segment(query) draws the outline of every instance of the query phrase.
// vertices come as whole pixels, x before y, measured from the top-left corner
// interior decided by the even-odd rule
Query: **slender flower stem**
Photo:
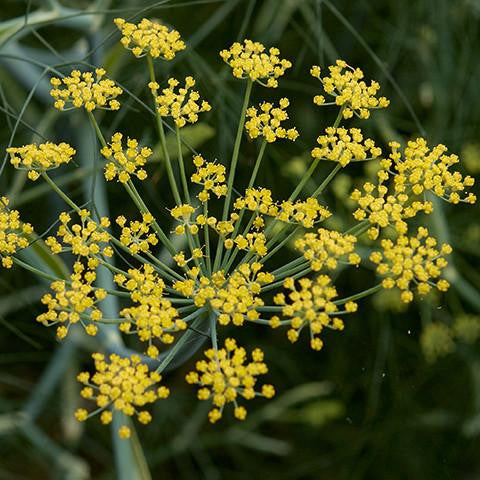
[[[169,350],[166,356],[159,365],[156,370],[156,373],[160,373],[172,362],[176,355],[183,346],[187,341],[195,332],[193,329],[190,329],[185,332]],[[184,318],[184,321],[195,319],[205,312],[205,308],[201,308]],[[196,327],[201,319],[197,319],[192,325],[192,327]]]
[[[176,135],[178,154],[178,161],[183,188],[186,201],[189,203],[191,202],[185,169],[185,167],[183,158],[182,147],[180,129],[177,125],[176,127]]]
[[[212,273],[212,262],[211,257],[210,242],[209,229],[208,222],[205,222],[204,229],[204,234],[206,250],[205,254],[206,256],[206,261],[207,269],[210,276]],[[208,201],[203,202],[203,213],[206,219],[208,218]]]
[[[306,261],[303,256],[301,256],[294,260],[281,267],[280,267],[272,272],[271,273],[275,276],[279,275],[280,274],[284,271],[294,267],[302,263],[306,262]]]
[[[157,110],[156,103],[156,95],[152,90],[152,94],[154,101],[154,107],[158,132],[162,149],[168,177],[174,198],[177,205],[181,205],[181,200],[174,174],[169,153],[168,152],[162,118],[161,117]],[[152,56],[146,55],[151,82],[156,82]]]
[[[41,277],[51,281],[63,281],[64,279],[54,276],[42,271],[23,261],[15,257],[12,257],[13,262],[17,265]]]
[[[217,322],[216,316],[214,312],[210,312],[209,318],[210,328],[210,333],[212,344],[212,348],[216,351],[218,351],[217,333],[216,328],[216,320]]]
[[[318,197],[325,189],[338,172],[342,167],[339,163],[332,169],[330,173],[320,185],[314,192],[311,196],[314,198]]]
[[[267,285],[261,289],[263,293],[264,292],[272,290],[283,285],[283,279],[284,278],[290,276],[294,279],[300,278],[306,275],[311,271],[311,267],[309,266],[305,269],[304,269],[293,275],[291,275],[291,273],[284,275],[277,281],[273,283]]]
[[[252,174],[249,182],[247,188],[248,189],[252,187],[256,179],[264,154],[266,148],[267,142],[268,141],[264,140],[261,145]]]
[[[264,263],[279,250],[293,238],[297,235],[300,230],[301,226],[297,226],[291,233],[286,236],[285,237],[282,241],[277,244],[273,250],[269,250],[268,254],[261,259],[260,258],[260,263]],[[267,249],[268,248],[272,245],[267,245]]]
[[[238,126],[232,157],[227,185],[227,192],[224,204],[222,218],[223,222],[227,219],[230,206],[231,199],[236,168],[238,162],[239,154],[246,114],[249,102],[253,84],[253,82],[249,79],[246,86],[243,105]],[[223,248],[223,242],[218,241],[213,270],[215,271],[220,264]]]
[[[358,293],[348,297],[343,298],[333,302],[334,304],[339,305],[345,304],[345,303],[363,298],[373,294],[381,290],[383,285],[379,284],[375,286]]]
[[[236,168],[238,161],[241,142],[243,134],[243,130],[245,122],[246,113],[248,106],[253,84],[252,80],[248,80],[245,92],[243,105],[238,126],[236,138],[231,162],[227,187],[227,192],[224,205],[222,220],[226,220],[229,210]]]
[[[79,213],[81,209],[64,193],[48,175],[46,172],[41,172],[41,175],[51,188],[76,212]]]

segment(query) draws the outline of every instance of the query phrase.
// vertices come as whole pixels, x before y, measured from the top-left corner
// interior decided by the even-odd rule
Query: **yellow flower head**
[[[61,280],[52,282],[50,287],[54,294],[45,294],[40,301],[47,307],[48,311],[37,316],[37,321],[48,327],[53,325],[57,325],[57,337],[61,339],[65,338],[69,332],[70,326],[80,322],[87,334],[93,336],[97,334],[98,328],[95,322],[102,319],[102,313],[95,305],[107,296],[106,291],[102,289],[93,287],[92,285],[96,278],[96,272],[86,269],[80,262],[76,262],[73,267],[73,271],[68,282]]]
[[[119,315],[126,320],[120,326],[120,330],[126,333],[137,335],[141,342],[148,342],[147,355],[156,358],[159,352],[152,340],[157,339],[166,344],[171,344],[174,340],[173,333],[186,329],[186,323],[179,318],[178,312],[172,305],[170,301],[164,298],[163,294],[165,286],[164,282],[149,264],[144,264],[141,269],[128,269],[128,276],[121,274],[115,276],[115,283],[129,291],[133,306],[122,309]]]
[[[222,326],[232,323],[237,326],[243,325],[246,320],[253,321],[259,318],[257,308],[265,304],[260,296],[262,286],[273,282],[274,277],[271,273],[261,271],[262,265],[257,262],[240,264],[234,272],[226,278],[224,271],[217,271],[211,277],[201,276],[198,282],[192,279],[188,279],[184,281],[177,281],[173,288],[183,295],[192,298],[196,307],[202,307],[208,304],[218,316],[218,321]]]
[[[386,108],[389,104],[389,100],[384,97],[377,98],[377,93],[381,86],[377,82],[373,81],[369,85],[363,80],[364,75],[361,69],[352,67],[342,60],[337,60],[335,65],[329,67],[329,76],[321,77],[320,67],[314,65],[311,70],[311,75],[320,80],[326,93],[334,97],[336,105],[343,107],[342,114],[345,119],[353,117],[354,114],[361,119],[368,119],[370,115],[370,109]],[[318,105],[324,104],[325,100],[323,96],[319,95],[314,98],[314,103]]]
[[[275,88],[279,85],[277,79],[285,73],[285,70],[291,67],[291,62],[287,60],[279,58],[280,52],[277,48],[270,48],[267,53],[264,46],[260,43],[249,40],[244,40],[243,44],[236,42],[227,50],[221,50],[220,55],[225,62],[232,68],[234,77],[242,79],[249,78],[252,82],[257,82],[264,86]]]
[[[352,192],[351,198],[358,203],[359,207],[353,214],[354,218],[359,221],[366,219],[373,225],[368,231],[369,237],[374,240],[379,236],[380,229],[392,226],[400,235],[406,235],[408,227],[405,220],[415,217],[418,213],[422,211],[427,214],[433,212],[433,206],[431,202],[427,201],[423,202],[417,201],[410,202],[407,194],[403,193],[389,194],[387,186],[381,185],[374,185],[367,181],[362,188],[364,193],[357,189]]]
[[[172,60],[178,51],[183,51],[186,47],[178,31],[169,29],[166,26],[151,20],[144,18],[137,24],[130,23],[121,18],[117,18],[113,21],[122,34],[121,42],[124,47],[129,50],[138,58],[148,54],[153,58],[161,58],[165,60]]]
[[[70,225],[71,218],[69,213],[64,212],[59,215],[60,225],[57,231],[57,236],[61,239],[61,243],[53,236],[48,237],[45,243],[50,247],[52,253],[56,254],[69,251],[78,256],[85,257],[93,257],[100,254],[110,257],[113,255],[112,247],[103,245],[108,243],[110,238],[108,233],[105,229],[110,226],[110,220],[106,217],[102,217],[98,223],[91,219],[89,210],[80,210],[80,223]]]
[[[146,180],[147,174],[143,167],[146,165],[148,159],[152,154],[152,150],[147,147],[139,148],[137,140],[128,138],[127,137],[126,148],[122,145],[123,134],[117,132],[112,136],[111,141],[108,145],[102,148],[101,153],[108,161],[106,165],[104,174],[107,182],[117,178],[120,183],[127,183],[133,174],[140,180]]]
[[[100,419],[103,424],[111,423],[114,411],[118,411],[127,416],[136,416],[139,422],[143,424],[149,424],[152,418],[150,413],[143,409],[146,405],[154,403],[159,399],[166,399],[170,393],[167,387],[157,385],[161,381],[161,377],[158,373],[149,371],[148,366],[142,363],[139,356],[133,355],[129,358],[111,354],[107,360],[103,354],[95,352],[92,356],[95,364],[95,373],[91,376],[89,372],[81,372],[76,379],[85,386],[80,393],[83,398],[94,401],[96,405],[96,409],[89,414],[85,409],[79,409],[74,413],[77,420],[84,421],[91,416],[100,413]],[[130,437],[130,429],[126,426],[122,426],[119,430],[120,438],[126,438]]]
[[[255,139],[261,136],[269,143],[273,143],[277,138],[286,138],[295,141],[299,134],[295,128],[286,129],[280,124],[289,118],[286,110],[290,101],[286,98],[281,98],[278,107],[274,107],[271,103],[263,102],[258,108],[252,107],[248,108],[246,114],[247,120],[244,125],[251,139]]]
[[[309,232],[295,241],[295,248],[303,253],[304,258],[308,260],[313,271],[319,271],[324,267],[331,270],[336,269],[338,264],[338,260],[345,257],[348,262],[353,265],[358,265],[361,259],[359,255],[354,252],[357,239],[354,235],[343,234],[336,231],[319,228],[316,233]]]
[[[257,377],[267,373],[268,369],[263,361],[264,353],[257,347],[251,354],[251,359],[249,363],[246,351],[243,347],[238,347],[234,339],[227,338],[223,348],[217,350],[211,349],[204,352],[206,359],[196,362],[196,370],[187,374],[186,381],[190,384],[195,384],[199,386],[198,395],[199,400],[211,400],[213,409],[209,412],[209,419],[212,424],[222,418],[224,406],[232,402],[235,406],[234,415],[238,420],[245,420],[247,413],[243,406],[238,406],[237,401],[241,398],[250,400],[257,396],[271,398],[276,394],[273,385],[264,384],[259,391],[256,391]]]
[[[11,147],[6,150],[11,155],[10,162],[15,168],[28,170],[28,178],[35,181],[39,176],[41,172],[56,168],[63,164],[69,163],[72,157],[76,152],[69,144],[65,143],[56,144],[48,142],[39,145],[31,144],[20,147]]]
[[[157,110],[162,117],[172,117],[176,125],[180,128],[186,125],[187,122],[192,124],[197,122],[199,113],[210,111],[212,107],[204,100],[200,101],[200,96],[198,92],[190,89],[195,85],[195,81],[191,76],[185,77],[185,86],[177,89],[179,82],[174,78],[169,78],[167,88],[162,89],[161,94],[157,94],[158,84],[151,82],[149,86],[153,93],[157,104]]]
[[[218,199],[219,198],[226,195],[227,191],[227,186],[225,182],[226,176],[226,171],[225,166],[212,162],[206,162],[201,155],[197,155],[192,158],[197,171],[191,176],[191,180],[193,183],[201,185],[203,189],[198,195],[198,199],[202,202],[206,202],[210,197],[210,192],[214,193]]]
[[[113,80],[103,78],[106,73],[104,69],[99,68],[95,70],[95,75],[91,72],[86,72],[82,73],[77,70],[72,71],[70,75],[62,78],[52,77],[51,82],[53,88],[49,94],[55,99],[54,106],[59,110],[65,110],[71,108],[85,108],[89,113],[97,108],[105,110],[118,110],[121,104],[115,99],[124,92],[123,90],[115,84]]]
[[[364,161],[378,158],[382,153],[380,148],[375,146],[374,141],[368,138],[364,139],[361,129],[355,128],[348,129],[342,128],[327,127],[325,131],[326,134],[318,137],[317,142],[320,146],[314,148],[311,153],[313,158],[318,159],[322,159],[337,162],[343,167],[354,161]]]
[[[127,226],[127,219],[123,216],[117,217],[116,222],[122,229],[120,238],[120,242],[129,249],[132,254],[137,254],[141,252],[146,253],[150,251],[150,246],[155,246],[158,242],[158,238],[151,230],[151,225],[154,221],[153,216],[149,213],[144,213],[142,216],[142,221],[130,221]]]
[[[19,250],[29,246],[29,239],[25,236],[33,233],[33,227],[28,223],[22,223],[20,220],[20,215],[18,211],[8,209],[9,201],[7,197],[0,197],[0,253],[2,266],[5,268],[11,268],[13,263],[12,256],[14,254]]]
[[[450,167],[459,162],[458,155],[446,155],[447,149],[444,145],[440,144],[430,150],[425,139],[419,138],[413,141],[409,141],[402,155],[400,151],[400,144],[391,141],[392,152],[389,157],[381,162],[383,169],[378,172],[380,180],[387,179],[392,173],[396,192],[405,192],[410,189],[415,195],[419,195],[426,191],[430,191],[445,200],[455,204],[462,202],[473,204],[476,200],[476,196],[471,193],[465,194],[465,189],[474,185],[474,178],[470,176],[463,177],[459,171],[451,172]]]
[[[287,297],[282,293],[275,295],[274,302],[278,305],[283,305],[282,312],[283,316],[291,319],[290,325],[291,327],[287,334],[289,340],[293,343],[297,341],[300,333],[304,326],[309,325],[311,339],[310,344],[312,349],[319,350],[323,347],[323,342],[319,336],[325,327],[335,330],[343,330],[344,324],[342,320],[334,315],[341,313],[350,313],[358,310],[355,302],[346,302],[344,312],[340,312],[333,300],[337,295],[336,289],[332,286],[330,277],[326,275],[321,275],[312,280],[302,277],[298,282],[300,289],[296,287],[294,279],[290,277],[285,280],[283,285],[289,292]]]
[[[373,252],[370,256],[370,260],[377,265],[377,273],[385,277],[381,285],[387,289],[397,287],[401,292],[401,299],[407,303],[413,300],[413,290],[414,286],[421,296],[425,295],[434,287],[441,291],[446,291],[449,287],[449,283],[443,279],[439,279],[448,262],[445,258],[452,250],[449,244],[443,244],[438,250],[436,238],[430,237],[427,228],[419,227],[416,236],[410,237],[403,235],[398,237],[394,242],[388,239],[382,240],[381,245],[384,252]]]

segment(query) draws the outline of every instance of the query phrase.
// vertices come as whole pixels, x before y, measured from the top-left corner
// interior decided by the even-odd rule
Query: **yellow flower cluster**
[[[106,217],[102,217],[99,224],[92,220],[89,210],[83,209],[79,212],[80,222],[69,226],[71,219],[70,214],[63,212],[59,215],[60,225],[57,231],[57,236],[61,238],[61,244],[55,237],[51,236],[46,239],[45,243],[51,249],[52,253],[56,254],[67,251],[71,251],[74,255],[88,257],[102,254],[107,257],[113,256],[113,250],[111,246],[102,246],[101,244],[108,243],[110,238],[108,233],[105,229],[110,226],[110,220]]]
[[[389,100],[384,97],[377,98],[376,96],[380,86],[377,82],[373,81],[368,85],[363,79],[364,75],[361,69],[352,67],[342,60],[337,60],[335,65],[329,66],[329,76],[321,77],[320,67],[316,66],[312,67],[310,72],[312,76],[320,80],[326,93],[334,97],[336,105],[341,106],[344,119],[352,118],[354,114],[363,119],[369,119],[371,109],[386,108],[389,104]],[[315,104],[320,105],[325,104],[324,96],[318,95],[314,99]]]
[[[238,198],[234,203],[234,208],[240,210],[245,208],[258,213],[274,217],[283,222],[290,223],[298,223],[307,228],[311,228],[315,222],[324,220],[332,215],[327,208],[322,206],[316,198],[310,197],[303,201],[298,201],[294,202],[288,201],[284,201],[278,204],[273,201],[271,191],[265,188],[250,188],[245,191],[245,196]]]
[[[247,250],[261,257],[265,256],[267,254],[266,239],[264,232],[253,231],[247,233],[244,235],[237,235],[234,239],[228,238],[224,241],[224,245],[228,250],[235,247],[239,250]]]
[[[330,328],[334,330],[343,330],[344,324],[342,320],[334,315],[339,315],[338,306],[332,301],[338,295],[335,287],[331,285],[331,278],[326,275],[319,275],[313,280],[302,278],[298,281],[301,290],[297,290],[294,279],[290,277],[285,279],[283,285],[289,292],[287,298],[283,292],[274,296],[274,303],[283,306],[282,315],[291,319],[290,328],[287,333],[287,337],[292,343],[296,342],[302,329],[308,325],[310,330],[310,345],[313,350],[322,350],[323,342],[319,337],[324,328]],[[346,302],[344,313],[351,313],[357,311],[357,304],[353,302]],[[272,327],[279,326],[279,318],[275,315],[271,320]]]
[[[132,254],[136,254],[140,252],[144,253],[149,252],[151,246],[157,245],[158,239],[156,235],[150,232],[150,227],[154,220],[153,216],[149,213],[144,213],[142,216],[142,221],[130,221],[127,227],[126,217],[122,216],[117,217],[116,222],[122,229],[120,238],[120,242],[128,248]]]
[[[324,266],[328,269],[332,270],[337,268],[338,260],[345,256],[350,265],[358,265],[361,260],[360,256],[354,252],[357,239],[354,235],[343,234],[336,231],[319,228],[316,233],[309,232],[295,241],[295,248],[301,252],[306,260],[308,260],[313,271],[320,271]]]
[[[101,153],[109,162],[106,164],[104,173],[106,181],[110,181],[118,177],[118,181],[125,184],[130,180],[131,175],[135,175],[140,180],[144,180],[148,177],[146,171],[143,169],[148,159],[152,154],[152,149],[145,147],[139,149],[137,140],[133,139],[127,138],[127,147],[125,151],[122,144],[123,135],[117,132],[112,136],[111,141],[108,145],[102,148]]]
[[[476,200],[476,196],[471,193],[462,195],[466,188],[474,185],[474,178],[470,176],[463,177],[459,171],[451,172],[450,167],[459,162],[458,155],[446,155],[447,149],[444,145],[440,144],[430,150],[425,139],[419,138],[409,141],[402,156],[400,150],[400,144],[396,142],[391,142],[392,154],[381,162],[382,169],[378,174],[381,180],[387,179],[390,174],[394,176],[395,192],[404,192],[411,189],[415,195],[419,195],[426,191],[430,191],[447,201],[455,204],[462,202],[473,204]],[[393,167],[396,172],[391,172]]]
[[[381,228],[386,228],[391,224],[400,235],[406,235],[408,227],[405,220],[415,217],[418,213],[422,211],[429,215],[433,211],[433,207],[432,203],[428,201],[422,202],[418,201],[414,201],[409,204],[409,197],[406,193],[388,194],[388,188],[383,185],[374,185],[367,181],[362,187],[364,194],[356,188],[351,194],[351,198],[358,203],[359,207],[353,214],[354,218],[359,221],[366,219],[373,225],[368,231],[368,236],[373,240],[377,239]]]
[[[227,191],[227,186],[225,183],[225,175],[226,171],[225,166],[212,162],[205,162],[204,158],[200,155],[196,155],[193,159],[193,162],[196,168],[196,172],[191,176],[191,180],[193,183],[201,185],[203,187],[202,191],[198,194],[198,199],[202,202],[206,202],[210,197],[210,192],[212,192],[219,198],[226,195]]]
[[[84,421],[88,418],[101,412],[100,417],[101,424],[110,424],[113,418],[113,412],[118,411],[130,417],[135,415],[140,423],[147,424],[152,420],[151,414],[146,410],[138,410],[158,400],[167,398],[169,394],[169,389],[163,386],[157,386],[162,377],[156,372],[150,372],[147,365],[142,364],[139,356],[133,355],[129,358],[111,354],[107,360],[103,354],[95,352],[92,356],[95,364],[95,373],[91,376],[89,372],[81,372],[76,379],[85,386],[81,391],[81,396],[88,400],[93,400],[98,408],[90,413],[84,408],[76,409],[75,416],[78,421]],[[123,425],[118,432],[121,438],[129,438],[131,433],[127,425]]]
[[[165,299],[163,295],[165,283],[155,272],[153,267],[145,263],[141,269],[128,269],[128,277],[122,274],[115,275],[114,279],[117,284],[130,292],[130,298],[135,305],[121,310],[120,316],[126,319],[120,326],[120,330],[125,333],[136,334],[141,341],[149,343],[146,351],[147,355],[153,358],[157,357],[159,353],[158,348],[152,343],[155,338],[166,344],[171,344],[174,340],[172,333],[186,329],[186,323],[179,318],[178,311],[174,308],[169,300]]]
[[[246,115],[248,119],[245,123],[245,128],[252,139],[258,138],[260,136],[264,138],[269,144],[275,142],[277,138],[286,138],[295,141],[299,135],[296,128],[285,129],[280,124],[289,118],[286,109],[289,105],[289,101],[286,97],[279,100],[279,107],[274,107],[270,102],[263,102],[258,109],[254,107],[247,108]]]
[[[77,70],[72,71],[70,75],[61,79],[54,77],[50,80],[53,87],[50,94],[55,100],[54,107],[60,110],[65,110],[65,106],[71,105],[72,108],[79,108],[84,107],[89,113],[97,108],[109,110],[118,110],[121,104],[115,99],[124,92],[120,87],[116,86],[114,81],[107,79],[103,79],[106,73],[104,69],[99,68],[95,70],[95,78],[92,72],[86,72],[82,73]]]
[[[218,322],[222,325],[227,325],[231,322],[237,326],[243,325],[245,319],[252,321],[259,319],[257,308],[264,305],[263,300],[259,297],[262,286],[273,282],[274,276],[267,272],[261,272],[262,265],[257,262],[240,264],[236,270],[226,279],[223,271],[216,272],[209,278],[201,275],[198,283],[193,279],[188,279],[184,281],[177,281],[173,288],[186,297],[193,298],[196,307],[203,307],[208,303],[213,310],[218,314]]]
[[[163,117],[172,117],[177,127],[181,128],[185,126],[187,122],[192,124],[198,122],[198,113],[207,112],[211,110],[210,104],[204,100],[200,101],[200,96],[198,92],[190,89],[195,85],[195,81],[191,76],[185,77],[185,86],[178,88],[178,94],[175,90],[179,83],[174,77],[168,80],[168,87],[163,89],[161,94],[156,94],[160,86],[155,82],[150,82],[149,86],[155,98],[158,113]]]
[[[361,129],[355,128],[348,129],[342,128],[327,127],[325,131],[326,134],[318,137],[317,142],[320,146],[313,149],[311,153],[313,158],[318,159],[322,159],[337,162],[343,167],[347,165],[352,161],[362,161],[374,159],[380,156],[382,152],[380,148],[375,146],[374,140],[368,138],[364,139]]]
[[[213,407],[208,416],[212,424],[222,418],[224,408],[227,403],[234,403],[234,416],[240,420],[244,420],[248,414],[244,406],[239,406],[237,402],[239,398],[250,400],[257,396],[272,398],[275,394],[274,386],[267,384],[262,385],[260,392],[255,391],[258,376],[268,373],[268,369],[264,361],[264,353],[257,347],[251,354],[252,361],[248,362],[247,353],[243,347],[238,347],[235,339],[227,338],[224,347],[218,350],[210,349],[204,352],[206,360],[201,360],[196,363],[196,371],[191,372],[186,375],[186,381],[190,384],[195,384],[199,386],[198,395],[199,400],[212,400]]]
[[[178,221],[182,223],[176,227],[174,231],[176,235],[182,235],[188,230],[191,234],[196,235],[199,229],[193,218],[192,220],[192,215],[195,211],[195,207],[189,204],[184,204],[174,207],[170,212],[171,216]]]
[[[284,74],[286,69],[291,68],[291,62],[287,60],[279,58],[280,52],[277,48],[270,48],[266,54],[265,47],[260,43],[245,39],[243,44],[236,42],[227,50],[222,50],[220,53],[221,58],[232,68],[234,77],[242,79],[249,78],[252,82],[257,82],[264,86],[275,88],[278,86],[278,78]]]
[[[9,199],[4,196],[0,198],[0,253],[2,266],[5,268],[11,268],[13,264],[13,261],[11,256],[21,249],[28,247],[29,243],[28,239],[24,236],[33,233],[33,227],[28,223],[22,223],[20,220],[20,215],[18,211],[8,209]]]
[[[401,290],[401,299],[406,303],[413,301],[412,283],[421,296],[425,295],[434,287],[443,292],[449,289],[449,283],[443,279],[437,280],[448,263],[444,256],[450,254],[452,250],[451,245],[443,244],[438,250],[436,238],[429,237],[428,229],[420,227],[415,237],[400,236],[396,239],[395,243],[388,239],[382,240],[381,245],[384,252],[373,252],[370,256],[370,260],[377,265],[377,274],[387,277],[382,282],[382,286],[387,289],[395,287]]]
[[[60,280],[52,282],[50,287],[54,294],[45,294],[40,301],[47,307],[48,311],[37,316],[37,321],[46,326],[58,325],[56,332],[58,338],[62,339],[66,337],[71,326],[80,322],[87,334],[93,336],[97,334],[99,328],[94,323],[102,319],[102,312],[95,305],[107,296],[106,291],[102,289],[93,287],[92,285],[96,278],[96,272],[87,269],[79,262],[75,262],[72,275],[70,277],[70,282]]]
[[[113,21],[122,34],[120,42],[126,49],[131,50],[134,55],[138,58],[148,54],[153,58],[161,58],[165,60],[172,60],[175,56],[177,52],[185,49],[185,44],[181,39],[179,32],[175,30],[169,30],[166,26],[151,20],[144,18],[137,24],[127,22],[122,18],[117,18]]]
[[[56,168],[63,164],[69,163],[72,157],[76,152],[69,144],[65,143],[56,144],[49,142],[38,145],[31,144],[20,147],[11,147],[6,150],[11,155],[10,162],[16,168],[28,170],[28,178],[34,181],[39,178],[41,172]]]

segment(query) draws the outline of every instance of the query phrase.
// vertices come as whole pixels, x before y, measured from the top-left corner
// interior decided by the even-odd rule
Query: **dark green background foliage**
[[[423,133],[430,142],[445,143],[453,153],[466,153],[470,175],[480,172],[480,37],[479,32],[480,4],[479,0],[354,1],[289,0],[153,1],[62,0],[62,10],[49,12],[50,1],[2,0],[0,10],[0,146],[4,148],[37,140],[32,131],[52,141],[68,141],[78,149],[77,163],[54,173],[55,177],[78,202],[95,201],[100,213],[107,208],[91,173],[99,164],[93,133],[81,112],[59,113],[52,108],[48,92],[48,65],[64,73],[79,65],[104,66],[110,75],[129,91],[118,114],[107,113],[101,120],[104,132],[121,131],[150,145],[156,140],[151,115],[139,102],[148,102],[146,66],[123,49],[111,20],[117,16],[135,19],[156,17],[178,29],[189,45],[187,50],[158,71],[159,77],[193,75],[213,108],[188,140],[208,158],[224,161],[231,152],[243,91],[217,53],[244,36],[277,47],[295,65],[281,80],[279,90],[256,88],[253,101],[289,97],[291,118],[301,135],[295,144],[280,141],[270,148],[258,183],[273,189],[276,199],[288,196],[305,169],[316,137],[335,118],[336,111],[311,104],[319,86],[308,74],[311,64],[327,65],[341,57],[381,83],[382,93],[391,99],[391,108],[375,114],[361,126],[383,147],[393,138],[403,141]],[[480,477],[480,361],[478,344],[457,343],[455,352],[428,364],[419,343],[422,329],[432,321],[449,325],[461,313],[480,313],[480,296],[478,207],[443,205],[426,222],[437,237],[454,245],[455,280],[448,294],[400,309],[383,297],[361,301],[358,314],[349,316],[344,332],[327,333],[323,352],[312,352],[304,339],[292,346],[281,332],[248,325],[234,332],[248,348],[259,345],[265,350],[270,369],[269,379],[279,394],[272,402],[251,402],[248,421],[238,425],[229,416],[213,427],[206,422],[206,410],[183,379],[193,360],[165,376],[173,395],[155,408],[153,424],[137,430],[144,453],[133,454],[148,463],[153,479],[185,478],[230,479],[472,479]],[[0,479],[95,478],[133,478],[114,470],[128,455],[116,459],[110,431],[94,420],[80,426],[71,416],[79,401],[75,373],[88,364],[93,345],[58,345],[53,332],[34,322],[42,308],[38,300],[49,285],[23,271],[14,269],[0,273]],[[40,233],[50,226],[64,206],[41,182],[31,183],[7,164],[0,179],[0,188]],[[353,225],[348,193],[372,171],[354,166],[345,170],[322,199],[330,206],[341,229]],[[143,190],[146,200],[156,213],[173,204],[158,157]],[[372,271],[362,267],[338,274],[337,289],[349,295],[375,283]],[[117,185],[108,185],[110,215],[136,215]],[[244,186],[256,155],[257,143],[244,140],[237,189]],[[310,185],[311,190],[328,173],[330,165],[322,165]],[[59,373],[59,383],[48,385],[46,381]],[[32,261],[43,256],[39,246]]]

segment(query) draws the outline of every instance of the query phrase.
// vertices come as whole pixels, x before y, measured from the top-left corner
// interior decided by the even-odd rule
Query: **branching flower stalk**
[[[326,330],[343,330],[348,324],[344,317],[357,311],[357,301],[384,289],[395,289],[404,303],[425,295],[431,290],[447,291],[449,284],[442,276],[452,247],[438,244],[423,226],[412,232],[411,219],[430,214],[434,206],[422,197],[428,191],[453,204],[476,202],[475,196],[467,191],[474,181],[451,169],[459,160],[441,145],[430,148],[424,139],[411,140],[403,152],[395,142],[388,157],[357,128],[341,124],[355,117],[361,121],[369,118],[371,110],[388,107],[388,99],[376,96],[380,86],[375,82],[365,83],[362,71],[339,59],[322,78],[320,67],[312,66],[311,75],[320,81],[323,92],[313,99],[319,107],[337,106],[337,119],[319,135],[309,167],[287,200],[276,199],[271,189],[255,184],[261,167],[268,161],[268,147],[273,142],[294,141],[300,133],[288,123],[288,99],[252,105],[252,100],[264,88],[275,88],[292,63],[281,58],[279,50],[246,39],[219,54],[231,68],[236,81],[246,83],[231,159],[213,162],[196,153],[184,156],[182,130],[212,108],[195,89],[195,80],[189,75],[183,81],[155,76],[158,63],[170,61],[186,47],[178,32],[147,18],[136,24],[116,19],[123,46],[138,58],[145,57],[150,79],[145,88],[153,100],[156,130],[173,200],[157,213],[144,202],[139,184],[148,180],[151,148],[119,131],[107,142],[95,117],[95,109],[118,111],[122,91],[101,67],[94,72],[73,71],[69,76],[51,79],[54,107],[60,110],[84,109],[98,138],[106,181],[119,183],[138,210],[138,217],[97,218],[72,200],[47,173],[70,163],[76,151],[67,143],[31,145],[8,148],[13,167],[27,170],[29,180],[43,179],[69,208],[60,214],[58,230],[45,240],[53,255],[68,253],[74,257],[70,278],[56,278],[18,258],[19,251],[29,247],[34,227],[21,221],[19,211],[9,209],[5,196],[0,203],[0,253],[5,269],[15,265],[51,281],[51,291],[41,298],[46,310],[36,319],[45,326],[55,326],[59,340],[66,337],[74,330],[93,336],[106,324],[115,326],[124,337],[135,336],[144,348],[137,354],[125,357],[107,352],[93,352],[94,368],[78,376],[85,405],[74,414],[80,422],[99,414],[101,423],[109,424],[117,411],[146,424],[153,420],[147,406],[170,395],[161,375],[201,346],[193,339],[207,335],[212,343],[185,380],[198,386],[198,399],[212,404],[208,417],[212,423],[220,420],[229,406],[239,421],[248,416],[243,402],[259,397],[270,399],[276,393],[272,384],[257,385],[259,377],[269,372],[259,347],[249,353],[234,340],[236,329],[247,324],[285,329],[291,343],[308,338],[312,349],[321,350],[327,337]],[[327,229],[322,223],[333,214],[318,199],[339,171],[351,163],[379,161],[378,180],[352,192],[352,199],[359,204],[352,217],[353,226],[344,232]],[[374,266],[382,282],[359,292],[338,292],[332,279],[341,266],[357,268],[368,260]],[[242,142],[244,133],[259,143],[258,153],[246,190],[234,196],[236,171],[242,166]],[[304,188],[319,166],[330,162],[336,163],[311,196],[303,197]],[[118,314],[109,319],[102,313],[102,302],[111,294],[124,302]],[[166,143],[165,126],[174,132],[178,154],[178,179]],[[99,269],[108,269],[118,289],[104,290],[95,285]],[[374,247],[369,259],[362,259],[356,250],[366,232]],[[163,226],[173,224],[170,234],[184,238],[185,251],[178,249]],[[297,256],[282,264],[285,251],[292,243]],[[129,425],[120,425],[119,436],[130,437]],[[158,259],[167,250],[174,267]],[[220,218],[211,213],[217,204]],[[328,103],[323,95],[331,95],[334,100]]]

